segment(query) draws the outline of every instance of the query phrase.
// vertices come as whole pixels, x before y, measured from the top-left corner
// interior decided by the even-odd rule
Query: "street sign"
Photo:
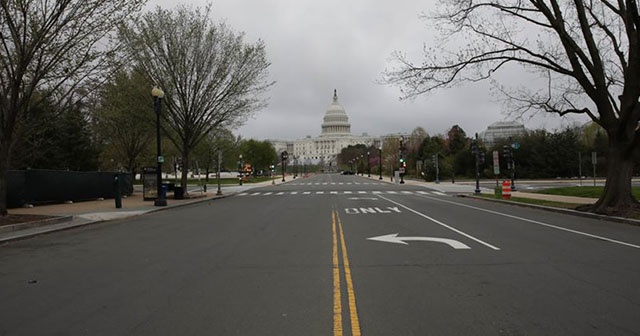
[[[494,150],[493,153],[493,163],[494,175],[498,175],[500,174],[499,159],[499,152]]]
[[[520,148],[520,144],[519,142],[515,142],[511,144],[511,146],[512,148],[517,150],[518,149]]]

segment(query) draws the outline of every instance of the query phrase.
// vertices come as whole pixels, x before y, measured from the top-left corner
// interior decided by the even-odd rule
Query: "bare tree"
[[[265,100],[261,96],[272,84],[267,81],[267,69],[270,65],[267,61],[263,42],[245,43],[243,34],[235,33],[223,23],[215,25],[210,18],[210,6],[195,9],[181,5],[172,11],[157,7],[155,11],[148,13],[139,21],[122,29],[121,34],[129,49],[134,60],[151,82],[162,88],[166,93],[167,111],[163,116],[173,132],[165,132],[181,153],[185,167],[182,171],[181,187],[186,188],[189,158],[191,152],[212,129],[240,125],[257,110],[266,105]]]
[[[560,115],[585,114],[606,131],[609,141],[607,160],[608,174],[604,192],[597,203],[588,210],[600,213],[618,213],[638,210],[639,206],[631,192],[631,181],[634,155],[638,154],[640,107],[638,100],[640,96],[640,20],[638,4],[635,0],[595,0],[591,1],[525,0],[453,0],[447,2],[439,13],[431,17],[444,34],[448,43],[458,43],[457,47],[447,47],[447,41],[437,48],[425,48],[425,61],[417,66],[401,54],[395,54],[400,66],[386,73],[386,82],[402,86],[404,97],[411,97],[464,82],[488,79],[497,71],[506,69],[511,64],[535,71],[546,79],[547,86],[542,90],[498,88],[519,112],[542,111]],[[454,49],[453,53],[443,53],[441,49]]]
[[[58,106],[64,106],[63,102],[72,102],[82,98],[77,88],[83,87],[82,93],[90,92],[105,74],[110,73],[106,69],[111,65],[113,45],[109,43],[110,35],[118,24],[139,11],[145,0],[60,0],[56,1],[40,0],[0,0],[0,13],[0,215],[6,215],[6,174],[10,157],[10,149],[14,141],[14,130],[29,107],[39,104],[37,100],[54,98]]]

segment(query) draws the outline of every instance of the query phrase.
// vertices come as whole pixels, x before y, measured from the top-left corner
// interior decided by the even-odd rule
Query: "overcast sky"
[[[233,133],[245,138],[293,140],[320,134],[322,119],[332,100],[333,90],[337,89],[340,103],[348,114],[353,134],[383,135],[401,132],[410,132],[420,125],[430,134],[442,134],[456,124],[462,127],[469,136],[482,131],[493,122],[509,120],[495,97],[489,94],[489,83],[475,83],[452,89],[443,90],[411,100],[400,100],[400,90],[396,87],[380,84],[383,71],[392,67],[391,56],[394,51],[409,53],[419,63],[423,44],[434,39],[434,31],[419,15],[434,12],[437,0],[403,0],[387,1],[353,0],[346,1],[334,0],[313,1],[299,0],[218,0],[213,2],[213,19],[217,22],[223,20],[236,31],[245,32],[248,42],[261,39],[265,42],[271,79],[277,83],[268,91],[269,105]],[[520,120],[528,129],[544,128],[555,130],[574,121],[548,115]],[[149,9],[159,5],[165,8],[171,8],[180,2],[167,0],[150,0]],[[206,0],[191,0],[182,3],[205,6]],[[515,79],[523,77],[514,72],[502,76]]]

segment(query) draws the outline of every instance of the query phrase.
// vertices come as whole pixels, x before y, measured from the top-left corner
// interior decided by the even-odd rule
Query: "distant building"
[[[325,113],[321,127],[321,134],[316,137],[307,136],[306,138],[292,141],[270,140],[278,153],[287,150],[290,160],[296,159],[299,164],[320,164],[330,167],[335,167],[337,156],[343,149],[351,145],[363,144],[367,146],[373,146],[378,147],[380,142],[381,137],[373,137],[365,133],[360,136],[351,134],[351,124],[344,108],[339,103],[336,89],[334,91],[333,100]]]
[[[490,147],[497,143],[502,139],[507,139],[511,137],[525,134],[526,132],[524,125],[516,122],[502,121],[500,122],[496,122],[488,126],[486,130],[480,133],[480,137],[485,145],[485,146]]]

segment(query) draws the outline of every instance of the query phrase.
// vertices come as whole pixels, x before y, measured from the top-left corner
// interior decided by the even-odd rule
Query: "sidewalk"
[[[475,182],[468,182],[468,181],[452,183],[449,181],[443,181],[439,183],[422,181],[410,179],[405,179],[405,184],[408,185],[419,186],[445,193],[449,193],[467,195],[471,195],[475,194]],[[510,194],[514,197],[517,197],[552,201],[556,202],[575,204],[593,204],[597,202],[597,198],[576,197],[570,196],[554,195],[542,194],[518,191],[514,191]],[[494,194],[494,189],[490,189],[481,187],[480,189],[482,194]],[[390,178],[388,176],[381,180],[391,184],[395,182],[390,182]]]
[[[167,206],[154,206],[154,201],[144,201],[142,192],[136,190],[131,196],[122,198],[122,208],[116,209],[114,199],[99,200],[35,206],[30,208],[17,208],[8,210],[9,214],[36,215],[43,216],[43,219],[32,222],[0,226],[0,243],[31,237],[42,234],[100,222],[136,216],[148,213],[226,197],[251,189],[268,185],[282,183],[279,178],[272,181],[231,186],[226,185],[221,188],[222,195],[217,195],[217,185],[208,185],[207,194],[196,188],[189,191],[189,198],[181,199],[174,199],[170,193],[167,198]]]

